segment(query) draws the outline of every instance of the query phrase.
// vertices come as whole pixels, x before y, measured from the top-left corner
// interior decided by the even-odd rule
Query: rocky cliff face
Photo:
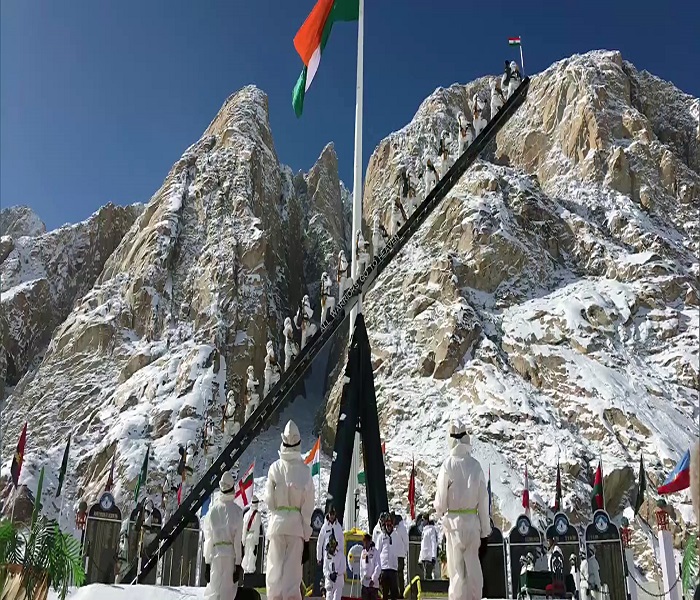
[[[281,358],[283,318],[293,313],[302,295],[312,289],[327,262],[344,243],[343,205],[335,152],[329,145],[308,174],[295,174],[278,162],[268,120],[266,95],[255,87],[247,87],[230,97],[197,143],[187,149],[151,200],[127,226],[104,263],[59,324],[38,367],[23,377],[7,401],[6,457],[24,420],[31,421],[24,477],[31,488],[38,464],[54,465],[51,477],[57,476],[62,450],[59,443],[72,431],[75,450],[67,489],[70,500],[92,499],[105,483],[112,453],[116,453],[117,497],[128,505],[147,446],[152,454],[147,489],[158,502],[165,469],[178,461],[178,446],[200,441],[206,418],[218,425],[208,456],[216,455],[226,441],[219,427],[226,392],[232,391],[243,413],[246,368],[253,366],[262,391],[265,343],[272,339]],[[32,294],[51,294],[52,277],[46,284],[36,284]],[[205,458],[200,450],[196,458],[196,468],[204,468]],[[300,240],[316,240],[297,252]]]
[[[18,238],[24,236],[37,236],[46,232],[46,227],[37,214],[30,208],[26,206],[14,206],[0,210],[0,237],[8,236],[12,238]]]
[[[33,212],[24,206],[3,210],[5,216],[16,215],[14,219],[6,219],[7,231],[22,234],[16,237],[3,236],[0,266],[0,302],[2,306],[0,317],[3,357],[0,361],[0,380],[11,386],[15,385],[31,366],[35,366],[46,347],[53,331],[69,314],[75,301],[80,298],[91,288],[106,262],[140,212],[140,206],[120,207],[109,204],[92,215],[87,221],[74,225],[67,225],[55,231],[44,233],[44,227]]]
[[[590,516],[591,473],[602,456],[608,510],[617,517],[634,496],[637,466],[643,454],[652,485],[663,479],[698,431],[698,212],[700,196],[698,100],[623,61],[618,52],[594,52],[562,61],[533,78],[527,102],[500,133],[493,148],[473,166],[366,297],[364,309],[373,350],[380,416],[393,476],[390,482],[396,504],[404,504],[412,453],[421,479],[420,504],[427,509],[433,497],[436,471],[446,451],[446,422],[456,414],[467,420],[474,439],[474,452],[485,470],[491,468],[496,509],[507,526],[519,513],[524,470],[527,463],[537,519],[551,518],[557,460],[562,464],[565,509],[578,521]],[[377,213],[387,226],[400,166],[418,175],[428,156],[434,156],[439,133],[446,128],[455,138],[457,113],[468,112],[468,100],[476,91],[488,98],[488,77],[437,91],[422,104],[412,122],[380,143],[370,159],[365,188],[365,222],[370,224]],[[337,422],[338,385],[329,400],[326,432]],[[693,522],[689,506],[680,498],[679,523]]]

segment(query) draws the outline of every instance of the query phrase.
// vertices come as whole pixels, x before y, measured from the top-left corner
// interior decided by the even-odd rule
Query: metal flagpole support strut
[[[352,223],[351,276],[354,285],[359,276],[357,242],[362,225],[362,197],[363,193],[362,150],[363,83],[363,49],[364,27],[364,0],[359,0],[356,94],[355,128],[354,147],[354,170]],[[359,437],[356,433],[350,472],[350,479],[345,499],[344,526],[346,531],[356,528],[354,491],[358,484],[359,464]],[[357,315],[362,309],[362,296],[360,295],[356,304],[351,310],[350,319],[349,338],[351,341]]]

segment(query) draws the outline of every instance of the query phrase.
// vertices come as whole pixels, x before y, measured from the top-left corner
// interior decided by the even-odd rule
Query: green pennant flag
[[[150,449],[150,445],[148,445],[142,466],[136,485],[135,492],[135,503],[138,504],[139,495],[141,488],[146,482],[148,466],[148,460]]]
[[[640,455],[639,479],[637,495],[635,500],[634,511],[635,515],[638,514],[644,502],[645,497],[646,485],[646,478],[643,460],[643,455]]]
[[[42,467],[40,473],[37,489],[36,495],[32,517],[32,529],[35,524],[38,518],[40,512],[41,504],[41,500],[43,484],[44,474],[44,467]]]
[[[67,469],[70,449],[71,436],[69,433],[67,444],[64,453],[60,469],[58,486],[57,491],[55,497],[59,497],[61,493]]]

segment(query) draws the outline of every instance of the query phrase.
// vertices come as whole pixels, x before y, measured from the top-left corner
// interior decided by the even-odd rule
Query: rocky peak
[[[0,210],[0,236],[9,236],[12,238],[18,238],[24,236],[35,236],[40,235],[46,232],[46,227],[37,214],[29,206],[13,206]]]

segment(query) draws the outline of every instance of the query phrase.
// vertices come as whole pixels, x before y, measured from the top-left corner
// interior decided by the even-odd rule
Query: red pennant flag
[[[599,464],[595,474],[593,489],[591,496],[591,504],[593,512],[604,509],[603,475],[602,474],[602,460]]]
[[[183,484],[181,483],[180,483],[177,490],[177,501],[179,507],[181,503],[181,497]]]
[[[522,498],[522,505],[525,510],[528,511],[530,510],[529,491],[529,482],[527,466],[526,465],[525,474],[525,481],[523,493]]]
[[[25,421],[17,446],[15,455],[14,455],[11,467],[11,475],[14,486],[18,486],[23,460],[25,449],[27,433],[27,424]]]
[[[408,499],[410,510],[411,518],[415,520],[416,496],[415,473],[415,463],[413,459],[409,483],[408,495]]]
[[[560,466],[558,462],[557,466],[556,489],[554,512],[556,513],[562,510],[562,492],[560,472]]]
[[[107,482],[105,486],[105,491],[110,492],[114,484],[114,470],[115,464],[116,446],[113,455],[110,470]]]

